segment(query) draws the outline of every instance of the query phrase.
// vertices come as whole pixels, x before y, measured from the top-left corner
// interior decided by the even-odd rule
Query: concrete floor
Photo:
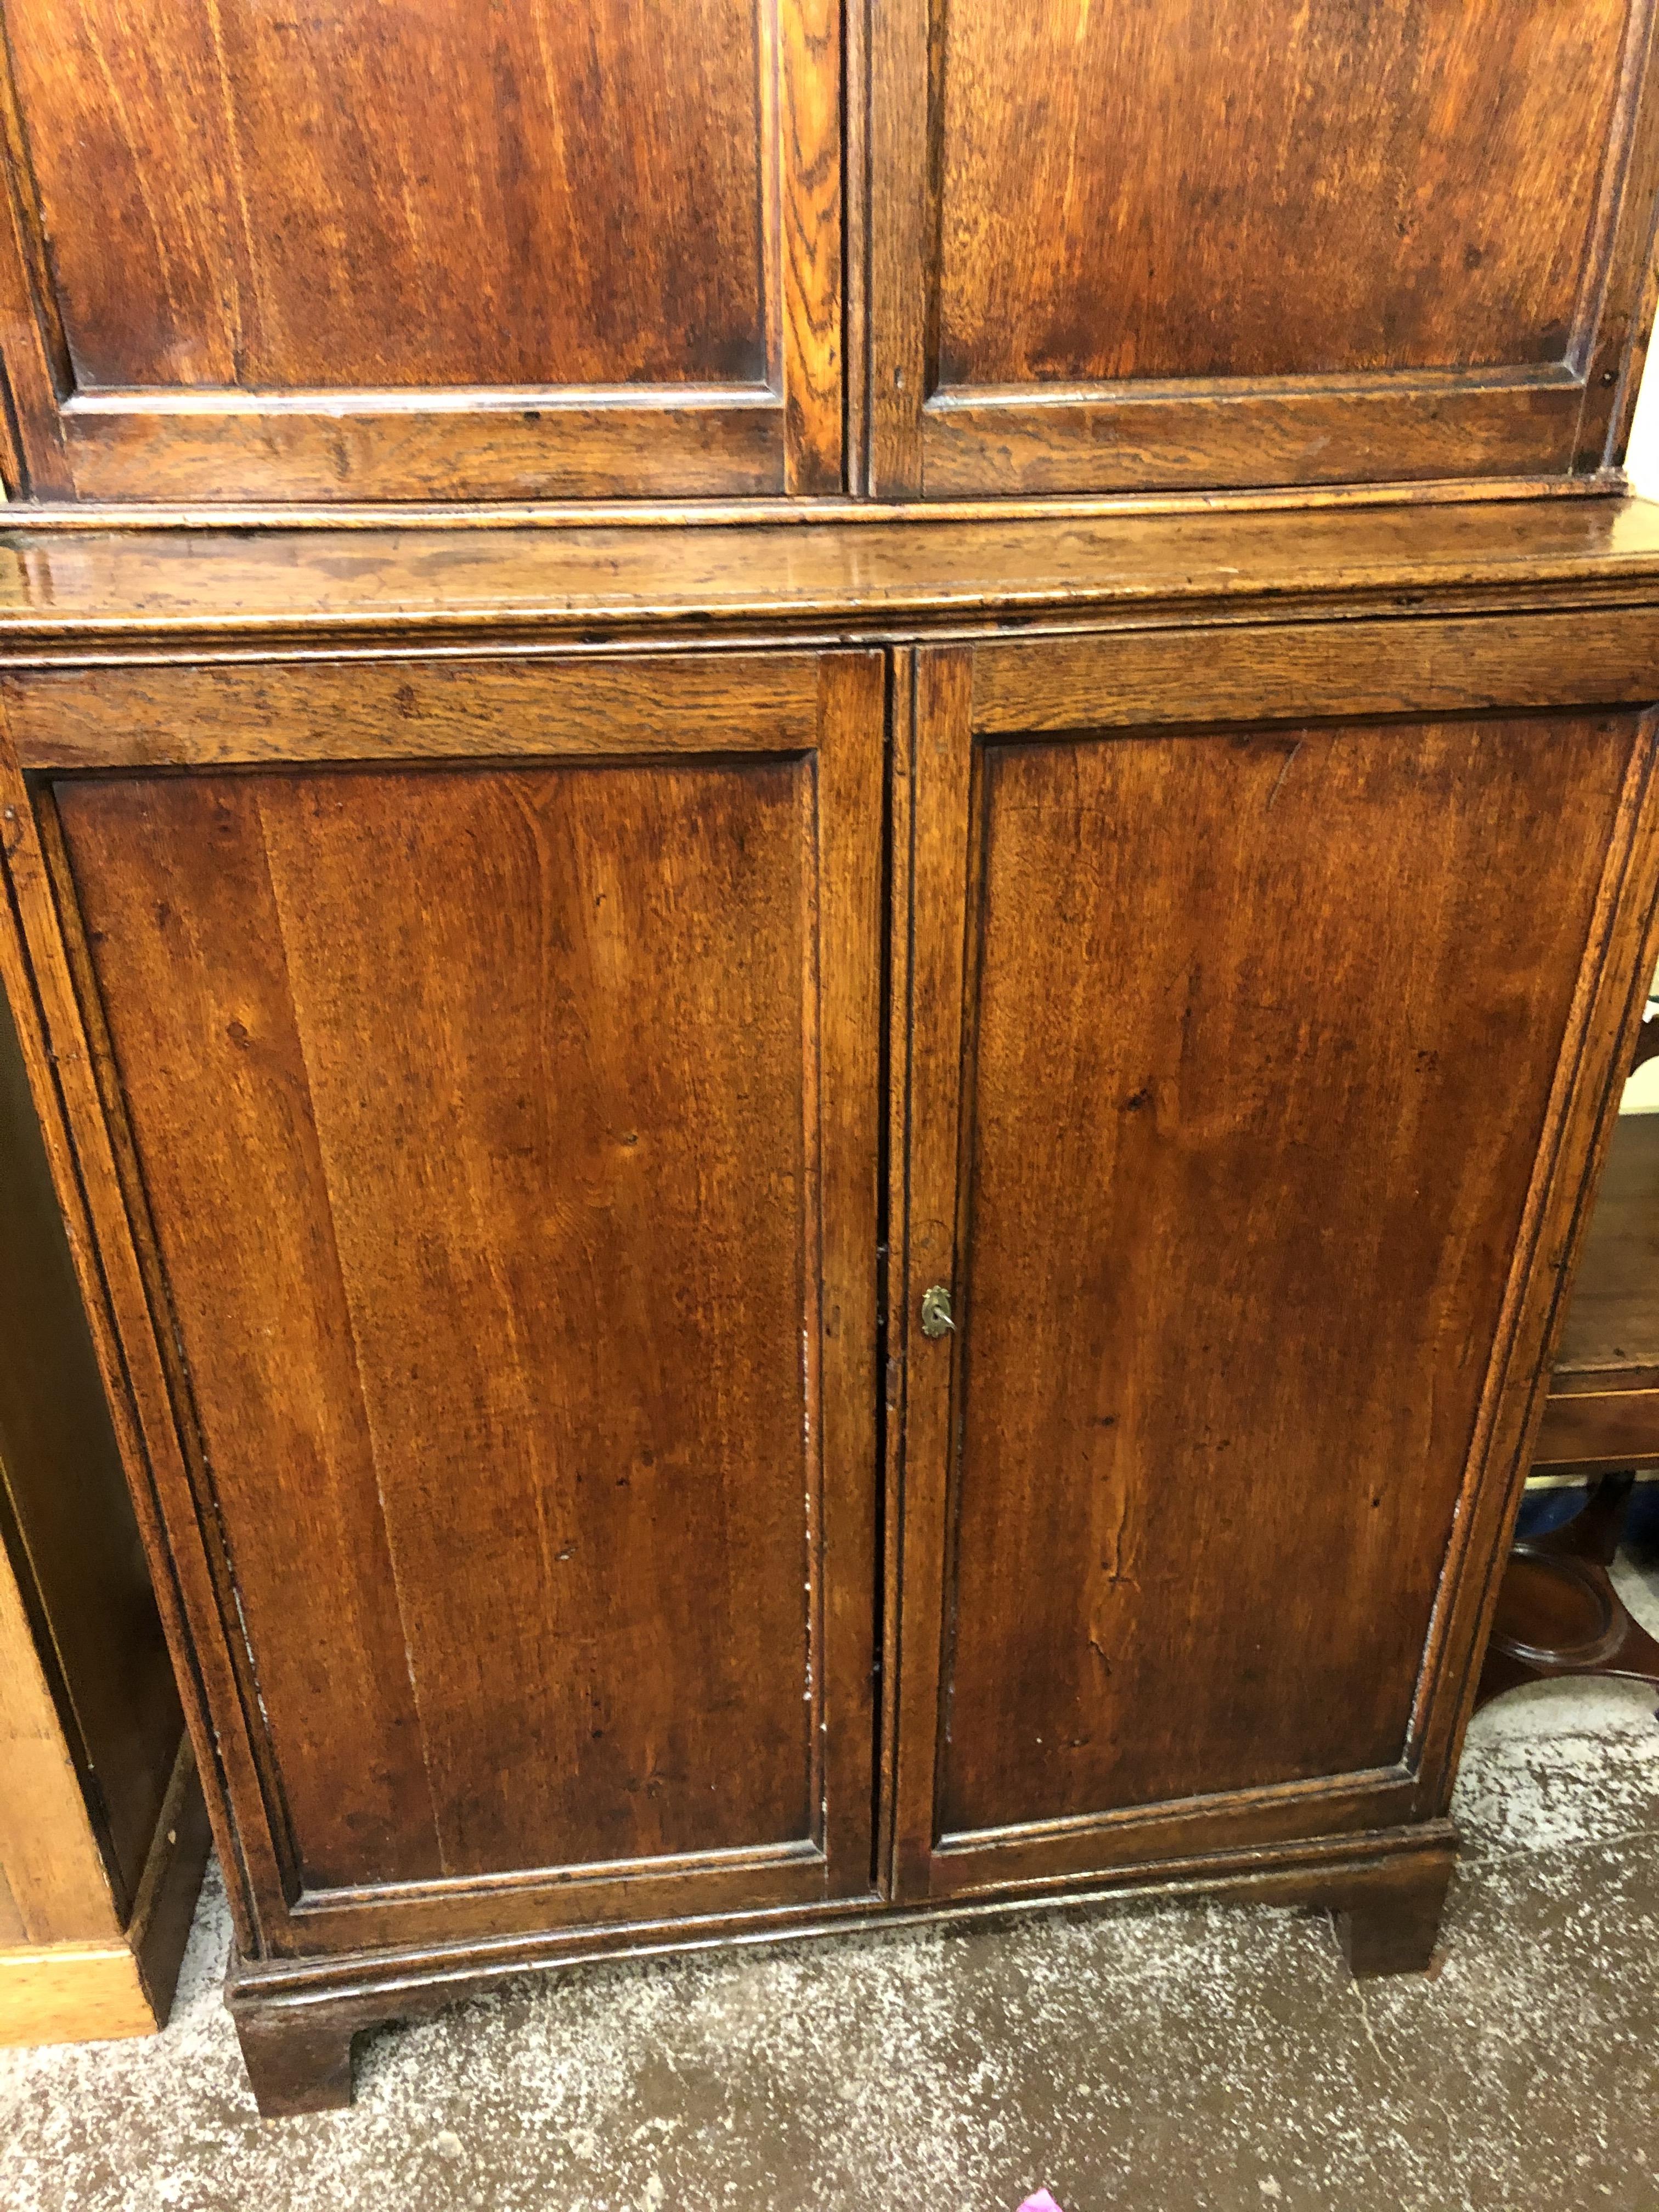
[[[1037,1917],[1000,1931],[894,1933],[768,1954],[586,1971],[468,2005],[435,2021],[359,2040],[357,2104],[351,2112],[272,2124],[258,2120],[218,1995],[228,1937],[221,1889],[210,1877],[171,2026],[155,2040],[0,2055],[0,2203],[9,2212],[624,2212],[732,2207],[749,2212],[1007,2212],[1044,2182],[1066,2212],[1653,2212],[1659,2204],[1659,1737],[1652,1693],[1635,1686],[1558,1684],[1517,1693],[1476,1722],[1456,1806],[1467,1841],[1435,1977],[1354,1986],[1322,1917],[1180,1905]],[[1621,1574],[1649,1625],[1659,1626],[1659,1571]]]

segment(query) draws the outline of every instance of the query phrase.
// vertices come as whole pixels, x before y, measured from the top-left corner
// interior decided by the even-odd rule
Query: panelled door
[[[896,1157],[890,1401],[903,1433],[896,1869],[902,1895],[990,1890],[1282,1838],[1385,1825],[1439,1805],[1482,1589],[1462,1562],[1492,1556],[1512,1474],[1563,1255],[1619,1049],[1656,881],[1653,823],[1638,811],[1653,760],[1654,619],[1586,613],[1514,620],[1355,622],[1016,641],[921,651],[897,731],[896,915]]]
[[[1634,395],[1624,361],[1639,307],[1659,165],[1659,110],[1645,82],[1654,15],[1649,0],[890,0],[870,21],[870,481],[878,495],[939,498],[1570,473],[1618,458]]]
[[[236,0],[7,0],[0,13],[11,197],[0,234],[0,323],[27,487],[36,497],[190,501],[517,501],[611,495],[684,500],[841,489],[840,9],[830,0],[337,0],[291,9]]]
[[[278,1951],[808,1903],[870,1891],[883,671],[876,653],[714,654],[107,669],[10,678],[5,699],[115,1140],[125,1211],[100,1227],[106,1249],[137,1251],[144,1299],[119,1316],[238,1806],[265,1805],[269,1831],[242,1835],[264,1943]],[[154,1411],[157,1359],[176,1434]]]

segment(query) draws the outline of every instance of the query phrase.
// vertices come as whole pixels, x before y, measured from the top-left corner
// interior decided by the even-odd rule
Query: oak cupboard
[[[5,0],[0,12],[0,111],[9,187],[0,230],[8,487],[50,503],[333,507],[674,500],[703,503],[957,501],[1453,481],[1589,486],[1620,465],[1654,304],[1646,280],[1659,156],[1650,0],[679,0],[644,9],[617,0],[341,0],[289,11],[227,0]]]
[[[1362,1973],[1427,1965],[1455,1844],[1446,1808],[1562,1303],[1658,943],[1659,526],[1620,473],[1651,321],[1659,137],[1653,0],[893,0],[322,2],[0,0],[0,459],[15,505],[0,550],[0,975],[203,1775],[237,1931],[228,1996],[264,2110],[346,2102],[353,2033],[511,1972],[713,1941],[766,1941],[1146,1887],[1217,1889],[1334,1909]]]
[[[1571,1260],[1656,949],[1659,520],[1639,505],[1577,500],[1353,512],[799,528],[10,532],[0,550],[3,975],[198,1747],[237,1929],[229,1998],[264,2110],[345,2102],[353,2033],[507,1973],[685,1944],[823,1935],[923,1911],[984,1912],[1146,1883],[1302,1900],[1340,1911],[1358,1972],[1426,1964],[1455,1844],[1446,1803]]]

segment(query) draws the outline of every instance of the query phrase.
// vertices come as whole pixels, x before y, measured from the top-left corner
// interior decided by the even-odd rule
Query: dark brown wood
[[[1009,15],[987,0],[878,9],[866,86],[878,184],[872,301],[872,480],[881,495],[950,498],[1180,485],[1290,484],[1593,470],[1620,459],[1629,414],[1620,387],[1639,371],[1659,133],[1646,74],[1653,15],[1645,0],[1601,0],[1571,10],[1539,0],[1492,15],[1349,0],[1333,9],[1158,0],[1091,9],[1054,0]]]
[[[1444,719],[1431,650],[1416,707],[1404,658],[1383,724],[1366,721],[1366,647],[1358,647],[1359,714],[1335,715],[1347,634],[1286,634],[1259,658],[1246,632],[1205,641],[1083,639],[923,653],[914,759],[905,1541],[896,1881],[911,1896],[1111,1861],[1126,1812],[1346,1776],[1379,1792],[1417,1771],[1419,1686],[1456,1563],[1450,1540],[1464,1501],[1480,1490],[1515,1297],[1542,1312],[1553,1285],[1522,1233],[1563,1080],[1603,1091],[1582,1059],[1580,992],[1606,957],[1609,883],[1644,924],[1653,897],[1651,851],[1626,876],[1652,743],[1638,714],[1583,712]],[[1476,655],[1530,693],[1534,625],[1492,623]],[[954,1289],[957,1327],[945,1344],[915,1334],[918,1300],[934,1281]],[[1556,665],[1557,695],[1598,696],[1594,660]],[[1523,1065],[1516,1066],[1511,975],[1528,979]],[[1299,685],[1323,724],[1250,727],[1294,713]],[[1507,1084],[1495,1108],[1486,1071],[1503,1054]]]
[[[385,1912],[430,1925],[447,1882],[562,1866],[521,1909],[601,1917],[636,1877],[713,1901],[738,1881],[763,1897],[869,1886],[872,1344],[875,1050],[879,663],[867,656],[822,665],[811,750],[721,763],[696,718],[672,721],[672,671],[637,663],[638,699],[659,702],[659,761],[593,763],[548,733],[538,767],[58,781],[68,878],[109,1043],[109,1096],[133,1133],[127,1198],[154,1222],[155,1279],[188,1363],[188,1412],[258,1677],[276,1869],[291,1862],[317,1936],[332,1893],[355,1923],[387,1884],[436,1886]],[[349,1729],[331,1734],[324,1682],[344,1671],[362,1689]],[[283,1160],[280,1187],[249,1193],[245,1163]]]
[[[1427,1972],[1433,1963],[1443,1909],[1455,1866],[1455,1856],[1449,1850],[1438,1856],[1425,1854],[1401,1863],[1391,1881],[1372,1884],[1338,1913],[1338,1928],[1350,1969],[1357,1980],[1397,1973]]]
[[[358,2031],[394,2019],[417,2018],[514,1976],[561,1971],[576,1960],[568,1936],[554,1931],[519,1948],[510,1966],[485,1950],[455,1948],[402,1955],[394,1968],[370,1954],[265,1964],[233,1955],[226,1990],[261,2108],[273,2116],[336,2106],[349,2100],[349,2073],[339,2054]],[[1219,1851],[1175,1863],[1128,1868],[1112,1893],[1079,1884],[1066,1900],[1081,1907],[1129,1889],[1161,1898],[1199,1892],[1217,1899],[1323,1909],[1388,1930],[1416,1911],[1419,1935],[1426,1931],[1426,1906],[1443,1893],[1456,1841],[1447,1823],[1431,1820],[1411,1827],[1300,1845],[1283,1852]],[[790,1915],[751,1913],[738,1921],[620,1924],[583,1940],[582,1958],[641,1960],[726,1939],[751,1944],[814,1940],[874,1927],[902,1928],[927,1920],[1000,1924],[1050,1898],[1011,1894],[991,1899],[936,1899],[921,1912],[863,1900]],[[1362,1972],[1416,1971],[1427,1962],[1427,1951],[1395,1941],[1396,1966],[1382,1958]]]
[[[11,170],[17,225],[3,336],[31,489],[43,495],[287,499],[820,494],[841,488],[840,31],[833,0],[783,0],[757,10],[720,0],[690,0],[670,21],[599,0],[573,9],[522,0],[477,22],[467,9],[442,5],[399,15],[352,0],[323,17],[277,21],[240,0],[206,11],[8,0]]]
[[[1638,505],[1571,501],[1315,513],[653,529],[9,532],[0,562],[0,963],[104,1389],[156,1574],[237,1921],[232,1999],[271,2110],[348,2093],[349,2033],[523,1969],[951,1911],[1196,1884],[1356,1913],[1360,1969],[1423,1965],[1451,1850],[1443,1809],[1577,1237],[1654,959],[1659,524]],[[955,1291],[955,1336],[921,1334],[920,1292]]]
[[[277,2021],[257,2011],[234,2009],[239,2042],[258,2108],[264,2118],[288,2117],[348,2108],[352,2101],[351,2051],[356,2027],[340,2023],[325,2006],[290,2012]]]

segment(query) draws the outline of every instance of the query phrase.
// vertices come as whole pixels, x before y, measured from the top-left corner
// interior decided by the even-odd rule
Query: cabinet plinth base
[[[717,1929],[707,1923],[659,1922],[528,1935],[512,1943],[385,1950],[307,1960],[248,1961],[233,1953],[226,1991],[260,2113],[268,2118],[343,2108],[352,2102],[351,2040],[362,2030],[433,2014],[506,1982],[573,1965],[705,1949],[722,1935],[747,1947],[872,1931],[942,1920],[1007,1923],[1031,1911],[1188,1895],[1322,1909],[1337,1915],[1357,1976],[1419,1971],[1428,1967],[1455,1853],[1455,1832],[1443,1820],[1191,1861],[1128,1867],[1091,1881],[991,1897],[889,1904],[872,1895],[823,1906],[744,1916]]]

